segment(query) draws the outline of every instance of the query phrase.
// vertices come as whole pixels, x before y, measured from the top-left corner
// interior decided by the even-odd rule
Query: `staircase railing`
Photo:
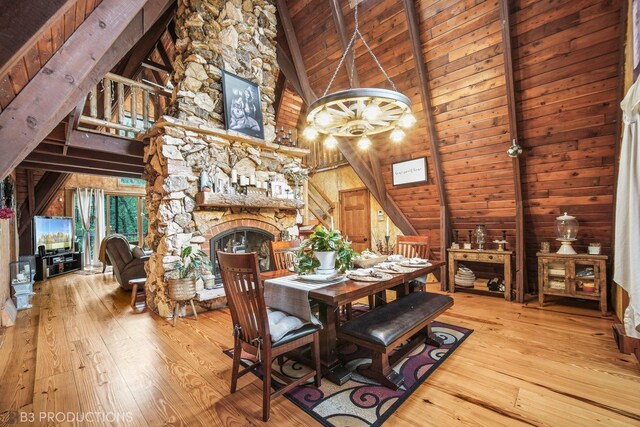
[[[135,138],[138,134],[147,130],[152,127],[154,122],[162,115],[171,96],[171,92],[164,88],[143,83],[110,73],[108,73],[91,91],[88,96],[88,116],[86,104],[82,115],[79,119],[79,125],[89,126],[88,130],[129,138]]]
[[[310,180],[308,182],[308,205],[309,213],[318,220],[318,222],[327,228],[329,228],[329,219],[333,213],[335,205],[322,189],[320,188]]]

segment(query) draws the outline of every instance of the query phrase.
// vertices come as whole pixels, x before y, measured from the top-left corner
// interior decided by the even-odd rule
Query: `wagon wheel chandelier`
[[[322,97],[318,99],[310,105],[307,117],[307,126],[303,132],[306,139],[313,140],[320,135],[325,136],[324,147],[331,149],[336,147],[338,143],[337,137],[358,138],[358,147],[364,150],[368,149],[372,144],[369,136],[379,134],[390,131],[390,139],[394,142],[401,142],[405,135],[404,129],[412,127],[416,121],[411,111],[411,102],[408,97],[397,91],[396,87],[363,37],[359,29],[358,10],[359,1],[355,1],[355,27],[354,32]],[[359,38],[393,90],[378,88],[354,88],[328,94],[331,87],[350,50],[353,49],[352,72],[351,81],[353,81],[353,72],[355,68],[355,49],[357,38]]]

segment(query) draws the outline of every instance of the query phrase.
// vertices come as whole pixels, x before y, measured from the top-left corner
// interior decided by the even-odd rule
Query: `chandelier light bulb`
[[[338,144],[338,142],[336,138],[332,135],[330,135],[324,140],[324,144],[325,148],[332,149],[336,148]]]
[[[324,127],[326,127],[330,125],[332,118],[330,113],[325,109],[321,111],[320,111],[316,117],[316,122],[319,126]]]
[[[311,141],[316,139],[318,135],[318,131],[313,127],[312,126],[308,126],[303,130],[303,135],[306,139]]]
[[[391,132],[390,137],[391,141],[395,143],[399,143],[403,140],[405,136],[405,132],[400,129],[396,128]]]
[[[362,113],[362,117],[367,120],[370,121],[376,120],[382,113],[382,111],[378,105],[377,102],[374,102],[370,103],[364,108]]]
[[[413,126],[416,122],[416,120],[414,116],[410,113],[405,113],[399,120],[399,125],[404,128],[409,128]]]
[[[366,150],[370,148],[372,144],[371,140],[365,135],[361,137],[357,144],[360,150]]]

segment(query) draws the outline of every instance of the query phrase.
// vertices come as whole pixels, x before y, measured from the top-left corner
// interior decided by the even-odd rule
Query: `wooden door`
[[[370,237],[371,233],[370,222],[370,204],[369,191],[366,189],[355,189],[353,190],[345,190],[339,192],[340,204],[340,230],[344,236],[348,236],[348,239],[353,242],[351,247],[356,251],[360,252],[370,247]]]

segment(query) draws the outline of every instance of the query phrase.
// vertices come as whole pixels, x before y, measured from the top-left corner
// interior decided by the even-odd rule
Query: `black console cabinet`
[[[42,257],[38,256],[36,258],[36,273],[35,280],[43,280],[74,271],[83,269],[82,252],[68,252],[63,253],[49,254]]]

